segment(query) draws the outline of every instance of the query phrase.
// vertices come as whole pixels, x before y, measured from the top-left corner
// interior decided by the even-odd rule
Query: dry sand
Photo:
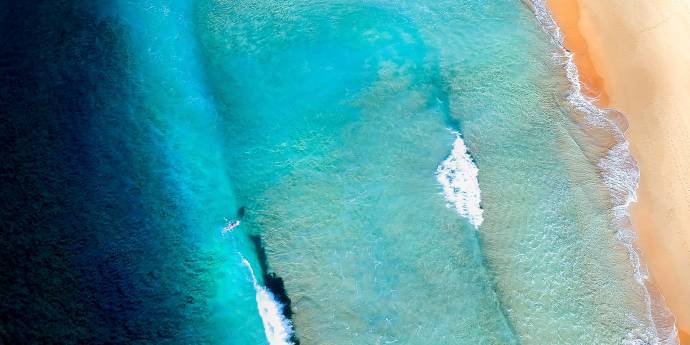
[[[632,205],[632,218],[638,237],[638,245],[651,274],[652,282],[658,286],[675,316],[682,344],[690,344],[690,0],[549,0],[549,6],[566,36],[566,47],[575,53],[575,59],[590,95],[599,96],[599,104],[622,111],[628,118],[630,126],[626,134],[635,157],[640,165],[641,179],[638,191],[638,202]]]

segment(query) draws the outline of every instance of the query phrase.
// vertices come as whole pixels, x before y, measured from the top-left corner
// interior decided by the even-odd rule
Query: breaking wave
[[[478,180],[478,168],[474,163],[469,153],[459,132],[451,131],[455,137],[452,150],[450,154],[437,168],[437,179],[443,188],[443,193],[448,203],[448,207],[454,206],[458,213],[465,218],[477,229],[483,222],[483,211],[481,207],[481,193]]]
[[[622,342],[623,345],[678,345],[678,335],[673,317],[661,299],[653,298],[650,293],[651,285],[648,280],[648,275],[634,244],[635,236],[629,216],[629,205],[637,199],[636,193],[639,182],[639,167],[631,153],[623,131],[612,117],[618,114],[613,110],[598,108],[593,99],[583,94],[578,71],[573,54],[565,48],[563,34],[550,13],[544,0],[524,0],[532,9],[537,19],[561,53],[556,56],[565,68],[567,77],[570,82],[570,89],[567,98],[571,105],[584,114],[587,123],[597,128],[605,129],[618,141],[597,164],[604,182],[610,191],[613,209],[613,225],[617,232],[616,237],[626,248],[635,272],[635,280],[644,288],[647,310],[647,322],[638,321],[639,327],[631,331]],[[660,321],[666,325],[659,325]]]
[[[248,261],[242,256],[242,263],[247,267],[251,274],[253,284],[256,294],[256,299],[257,305],[267,339],[270,345],[294,345],[290,340],[293,332],[291,322],[283,314],[283,306],[279,303],[271,292],[262,286],[258,284],[253,269]]]

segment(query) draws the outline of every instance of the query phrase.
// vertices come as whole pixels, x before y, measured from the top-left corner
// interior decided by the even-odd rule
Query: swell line
[[[441,184],[448,208],[453,208],[478,231],[483,221],[483,210],[481,206],[481,191],[478,178],[479,170],[465,144],[461,134],[457,130],[449,129],[455,138],[450,153],[444,161],[439,164],[436,173],[437,180]],[[472,236],[477,251],[480,270],[480,274],[486,279],[492,293],[496,293],[496,288],[490,277],[477,233]],[[497,298],[495,305],[508,332],[510,344],[515,345],[520,344],[519,340],[505,310]]]

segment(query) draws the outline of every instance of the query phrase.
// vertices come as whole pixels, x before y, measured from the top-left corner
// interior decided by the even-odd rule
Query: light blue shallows
[[[163,135],[169,166],[161,168],[184,202],[188,241],[197,241],[201,252],[214,258],[200,285],[210,293],[188,330],[190,342],[197,337],[225,344],[266,344],[266,316],[258,312],[256,295],[264,283],[258,255],[248,235],[262,236],[270,271],[283,278],[292,306],[295,335],[302,345],[445,344],[617,344],[636,337],[645,326],[644,294],[635,281],[625,248],[614,238],[608,194],[595,164],[586,158],[574,137],[580,134],[571,120],[572,111],[565,98],[569,84],[555,55],[558,51],[526,5],[519,1],[498,0],[410,1],[316,1],[182,0],[178,1],[120,1],[108,15],[127,23],[140,70],[134,74],[143,85],[147,105],[140,117]],[[437,173],[454,148],[452,167],[477,167],[483,222],[471,210],[474,175],[448,167],[459,200],[448,200]],[[223,235],[220,231],[242,205],[248,211],[239,228]],[[245,256],[257,275],[257,287],[241,257]]]

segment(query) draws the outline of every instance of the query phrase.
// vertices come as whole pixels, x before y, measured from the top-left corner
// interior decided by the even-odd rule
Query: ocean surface
[[[578,93],[575,70],[542,3],[510,0],[375,1],[180,0],[40,1],[1,4],[0,19],[7,39],[0,40],[0,132],[2,136],[2,295],[0,343],[312,345],[389,344],[670,344],[668,324],[651,317],[661,306],[650,296],[625,214],[637,186],[637,168],[615,123]],[[242,224],[228,232],[223,228],[236,219]]]

